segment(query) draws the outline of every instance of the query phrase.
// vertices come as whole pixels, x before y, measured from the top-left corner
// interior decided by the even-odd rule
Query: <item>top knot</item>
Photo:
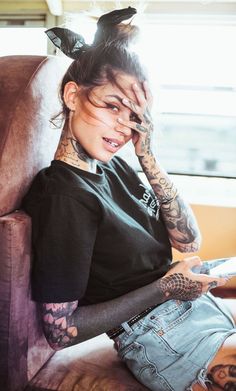
[[[104,44],[107,46],[111,44],[118,45],[125,45],[127,46],[130,41],[136,36],[137,31],[137,27],[121,23],[122,22],[129,19],[137,13],[137,9],[130,7],[109,12],[105,14],[100,17],[97,23],[97,30],[94,39],[93,44],[94,46]]]
[[[79,55],[82,51],[84,51],[90,47],[86,44],[84,38],[80,35],[68,29],[64,28],[55,27],[45,31],[45,32],[49,38],[57,48],[59,48],[64,54],[73,59],[77,59]]]
[[[120,23],[125,20],[129,19],[134,15],[138,12],[137,11],[136,9],[129,6],[128,8],[124,8],[119,10],[115,10],[111,12],[105,14],[100,17],[97,23],[98,27],[104,26],[103,27],[107,26],[116,25]]]
[[[118,46],[127,46],[130,40],[134,38],[138,30],[138,27],[120,23],[123,21],[131,18],[137,12],[135,8],[129,7],[110,12],[101,16],[97,23],[97,30],[94,39],[93,44],[91,45],[86,44],[84,38],[80,35],[66,28],[55,27],[47,30],[45,32],[54,45],[61,50],[64,54],[73,59],[78,59],[81,54],[89,49],[89,48],[99,46],[101,45],[106,48],[112,44]]]

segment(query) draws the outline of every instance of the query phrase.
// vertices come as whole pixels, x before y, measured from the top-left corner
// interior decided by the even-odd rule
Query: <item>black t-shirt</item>
[[[103,302],[119,296],[152,282],[165,274],[172,259],[171,246],[168,238],[168,234],[159,211],[159,204],[152,191],[145,187],[141,182],[137,174],[120,157],[114,157],[108,164],[98,164],[98,172],[94,174],[71,166],[61,161],[53,160],[51,166],[40,171],[34,180],[30,190],[23,200],[23,207],[32,218],[32,237],[34,257],[32,272],[32,295],[34,300],[41,302],[64,302],[78,300],[81,305]]]

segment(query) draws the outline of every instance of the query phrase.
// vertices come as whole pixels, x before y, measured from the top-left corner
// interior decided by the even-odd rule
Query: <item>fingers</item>
[[[203,263],[200,258],[199,256],[194,256],[186,258],[182,261],[178,262],[171,267],[167,274],[168,275],[175,273],[183,273],[183,275],[189,278],[193,281],[197,281],[201,283],[202,289],[202,293],[205,293],[212,289],[216,287],[222,286],[226,284],[228,280],[228,278],[224,276],[218,277],[213,277],[206,274],[202,274],[196,273],[196,269],[200,270]],[[195,272],[191,271],[195,268]]]
[[[138,117],[142,114],[141,107],[135,102],[130,99],[128,99],[124,98],[123,100],[122,98],[122,103],[126,106],[133,112],[138,115]]]
[[[136,83],[131,87],[133,87],[133,91],[134,91],[136,98],[140,106],[143,107],[145,104],[146,106],[146,98],[145,93],[141,88],[140,89]]]
[[[189,269],[191,269],[195,267],[202,266],[202,262],[199,256],[194,256],[185,258],[184,259],[183,261]]]
[[[139,134],[143,134],[147,133],[148,129],[142,124],[137,123],[133,121],[126,121],[121,118],[119,118],[118,117],[117,122],[131,129],[137,131]]]
[[[210,277],[209,275],[203,274],[197,274],[196,272],[197,268],[201,269],[202,265],[204,265],[204,264],[198,256],[192,256],[194,257],[185,258],[184,260],[186,264],[191,271],[191,272],[194,276],[196,276],[191,278],[196,279],[202,283],[203,287],[203,291],[205,292],[216,287],[222,286],[225,285],[228,280],[227,277]],[[195,269],[195,272],[193,272],[193,269]]]
[[[185,258],[181,261],[174,262],[169,269],[168,273],[166,274],[170,274],[176,272],[180,272],[189,274],[189,271],[192,275],[192,268],[199,270],[201,269],[202,262],[199,256],[191,256],[193,257],[189,257]]]
[[[212,287],[216,287],[225,285],[227,283],[228,279],[227,277],[209,277],[208,275],[200,274],[201,275],[196,275],[198,276],[198,280],[202,282],[205,285],[207,285],[212,288]]]
[[[149,82],[145,81],[143,83],[143,88],[146,100],[147,100],[149,106],[151,107],[153,102],[153,99],[150,88],[149,89],[148,83]]]
[[[141,89],[135,82],[132,86],[133,91],[136,98],[137,102],[134,101],[130,99],[125,98],[121,101],[125,106],[129,107],[131,111],[132,111],[139,116],[142,116],[147,110],[147,106],[150,106],[152,103],[152,96],[149,88],[147,82],[143,82],[143,89]]]

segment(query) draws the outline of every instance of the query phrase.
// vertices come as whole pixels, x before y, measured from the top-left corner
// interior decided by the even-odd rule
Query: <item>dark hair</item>
[[[62,103],[62,113],[65,119],[68,118],[69,110],[63,100],[64,87],[67,82],[72,81],[84,87],[83,91],[88,97],[91,90],[96,86],[102,85],[108,81],[114,84],[117,84],[116,79],[117,72],[125,73],[136,77],[138,81],[142,82],[147,78],[143,67],[136,53],[132,52],[129,48],[129,44],[137,36],[138,28],[130,24],[121,23],[114,26],[106,32],[103,28],[101,35],[98,27],[93,44],[80,53],[77,59],[72,62],[62,80],[60,91],[60,95]]]

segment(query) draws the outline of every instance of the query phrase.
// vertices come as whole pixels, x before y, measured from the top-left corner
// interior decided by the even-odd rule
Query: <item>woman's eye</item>
[[[116,106],[112,104],[107,104],[107,107],[111,109],[112,111],[117,112],[119,111],[119,108]]]

